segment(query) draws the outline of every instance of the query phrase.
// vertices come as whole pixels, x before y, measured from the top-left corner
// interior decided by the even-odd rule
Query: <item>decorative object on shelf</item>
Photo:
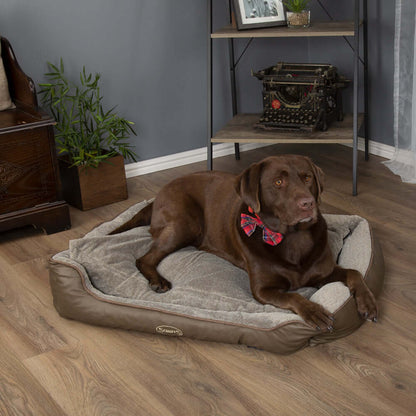
[[[237,23],[238,30],[286,25],[286,20],[284,8],[282,0],[233,0],[234,9]]]
[[[307,7],[309,3],[309,0],[285,0],[284,4],[287,10],[286,12],[287,24],[289,28],[299,28],[303,27],[305,28],[310,26],[310,11]]]
[[[316,129],[325,131],[333,120],[341,121],[343,117],[341,89],[347,86],[349,81],[337,73],[337,68],[328,64],[303,64],[280,63],[252,74],[263,82],[263,113],[256,126],[265,129],[312,131]]]
[[[131,134],[137,135],[132,127],[133,123],[115,114],[114,107],[107,111],[103,110],[99,84],[100,74],[87,74],[84,66],[80,74],[80,86],[72,82],[64,74],[64,65],[61,58],[59,67],[48,62],[50,72],[45,75],[49,82],[40,84],[41,88],[40,94],[42,102],[49,108],[56,121],[56,137],[63,188],[64,198],[72,205],[84,210],[114,202],[127,198],[127,192],[123,157],[136,161],[136,155],[127,140]],[[105,172],[102,177],[99,172]],[[109,172],[114,169],[114,173]]]

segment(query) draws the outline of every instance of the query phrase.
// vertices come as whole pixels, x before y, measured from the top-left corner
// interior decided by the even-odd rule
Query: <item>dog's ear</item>
[[[318,204],[319,202],[320,204],[321,195],[323,191],[324,176],[325,176],[323,171],[308,158],[309,162],[315,178],[316,192],[314,196]]]
[[[253,209],[256,213],[260,212],[261,207],[260,204],[260,185],[261,173],[263,166],[263,162],[253,164],[239,175],[236,180],[235,188],[238,194],[245,203]]]

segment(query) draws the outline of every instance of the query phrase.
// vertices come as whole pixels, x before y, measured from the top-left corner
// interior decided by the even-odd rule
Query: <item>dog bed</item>
[[[68,250],[56,254],[50,260],[50,281],[55,307],[61,316],[96,325],[142,331],[171,336],[182,336],[211,341],[242,344],[282,354],[288,354],[305,347],[327,342],[348,335],[363,323],[357,312],[355,301],[344,284],[337,282],[328,284],[317,290],[313,288],[302,288],[298,292],[309,299],[322,305],[333,314],[335,319],[333,332],[323,332],[310,327],[296,313],[259,303],[251,295],[247,273],[213,254],[188,247],[171,254],[161,262],[158,271],[172,283],[172,289],[160,295],[151,290],[147,281],[135,267],[135,260],[149,249],[151,242],[149,227],[139,227],[120,234],[107,235],[113,230],[125,222],[146,205],[149,200],[134,205],[113,220],[102,224],[80,239],[70,241]],[[357,269],[362,273],[370,289],[377,296],[382,288],[384,269],[382,253],[367,221],[361,217],[346,215],[325,215],[331,249],[338,263],[343,267]]]

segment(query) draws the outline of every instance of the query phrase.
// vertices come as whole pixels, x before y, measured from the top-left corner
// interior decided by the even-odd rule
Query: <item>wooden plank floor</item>
[[[205,162],[129,179],[129,200],[86,212],[71,209],[72,230],[48,236],[29,227],[0,234],[0,415],[46,416],[161,415],[165,416],[224,415],[234,416],[355,415],[369,416],[414,415],[416,405],[416,186],[404,184],[373,156],[368,163],[359,154],[359,196],[351,197],[351,149],[340,145],[277,145],[242,153],[242,161],[236,162],[232,155],[214,160],[214,168],[238,173],[252,162],[274,153],[290,153],[307,154],[327,173],[322,212],[359,214],[370,221],[383,248],[386,264],[385,287],[380,299],[380,318],[377,324],[367,322],[352,335],[332,343],[306,349],[289,356],[282,356],[241,346],[202,342],[91,326],[59,317],[54,308],[48,280],[47,261],[49,256],[68,247],[68,241],[81,236],[100,223],[111,219],[132,204],[154,196],[158,189],[169,180],[188,172],[205,169]]]

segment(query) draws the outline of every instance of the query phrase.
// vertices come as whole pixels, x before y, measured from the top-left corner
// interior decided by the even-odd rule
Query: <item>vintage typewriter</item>
[[[343,116],[341,90],[350,82],[338,74],[336,67],[328,64],[309,64],[279,63],[276,65],[251,74],[263,82],[263,113],[256,127],[267,129],[296,130],[305,131],[321,130],[325,131],[333,120],[342,121]]]

